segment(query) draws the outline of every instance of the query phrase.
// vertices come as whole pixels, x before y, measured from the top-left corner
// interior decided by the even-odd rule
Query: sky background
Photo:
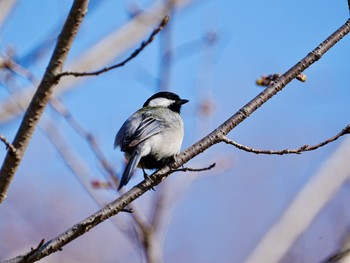
[[[261,75],[285,72],[313,49],[345,22],[349,15],[347,1],[317,0],[304,1],[252,0],[244,1],[202,0],[174,13],[170,23],[173,57],[169,89],[190,101],[182,110],[186,131],[183,148],[191,145],[214,129],[263,90],[254,83]],[[243,262],[268,230],[281,216],[295,196],[339,146],[344,138],[317,150],[299,155],[275,156],[253,155],[222,144],[216,145],[187,164],[192,167],[204,167],[216,161],[217,168],[201,174],[179,173],[172,175],[167,181],[167,189],[175,196],[172,201],[175,206],[165,238],[164,254],[165,262]],[[307,80],[304,84],[295,80],[229,134],[230,139],[255,148],[268,149],[297,148],[305,144],[316,144],[338,133],[349,123],[350,99],[350,39],[347,35],[319,61],[306,70]],[[64,163],[52,144],[41,131],[36,130],[4,203],[0,208],[0,236],[6,236],[6,240],[0,240],[0,259],[8,258],[28,250],[43,238],[49,240],[97,210],[97,205]],[[141,106],[147,98],[157,91],[161,57],[160,46],[162,36],[158,36],[139,56],[123,67],[95,77],[86,78],[75,88],[59,96],[79,123],[96,137],[108,159],[120,173],[123,169],[122,154],[113,148],[114,136],[126,118]],[[39,80],[42,76],[52,52],[52,45],[35,61],[29,56],[38,45],[52,36],[56,37],[69,11],[72,0],[20,1],[0,29],[0,55],[11,49],[15,50],[15,61],[31,70]],[[284,257],[284,262],[318,262],[332,253],[340,244],[349,226],[350,210],[348,204],[350,185],[346,183]],[[109,222],[105,222],[43,262],[118,262],[125,258],[127,262],[141,262],[139,250]],[[154,1],[104,1],[91,1],[89,10],[70,52],[65,69],[72,70],[68,65],[90,47],[132,19],[128,7],[135,4],[144,10],[152,5]],[[72,147],[88,165],[92,179],[103,180],[103,172],[87,145],[57,113],[48,108],[45,115],[56,123]],[[15,118],[8,122],[0,124],[0,133],[12,141],[22,118]],[[156,192],[145,193],[136,203],[146,215],[150,212]],[[206,115],[200,114],[199,107],[204,100],[211,103],[212,111]],[[19,89],[27,88],[31,83],[19,77],[11,83]],[[8,99],[7,83],[0,81],[0,101]],[[117,197],[113,191],[96,190],[108,202]],[[210,46],[204,39],[208,32],[215,33],[216,41]],[[142,173],[137,173],[126,188],[130,188],[142,179]],[[137,45],[112,61],[119,62],[135,49]],[[197,178],[183,192],[175,187],[186,185],[193,177]],[[5,156],[5,147],[0,145],[0,160]],[[129,216],[121,213],[120,220],[127,222]],[[78,251],[93,251],[90,256]],[[144,38],[153,30],[151,26]]]

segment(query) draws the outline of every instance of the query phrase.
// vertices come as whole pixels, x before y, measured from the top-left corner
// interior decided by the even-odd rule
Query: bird
[[[158,169],[163,167],[174,159],[174,155],[179,154],[184,135],[184,125],[180,113],[182,105],[187,103],[190,100],[180,98],[177,94],[165,91],[156,93],[147,99],[143,106],[128,118],[123,124],[116,135],[114,145],[115,148],[119,147],[124,154],[127,163],[121,178],[118,190],[119,190],[128,183],[134,172],[137,167],[142,168],[145,180],[147,178],[147,174],[144,169]]]

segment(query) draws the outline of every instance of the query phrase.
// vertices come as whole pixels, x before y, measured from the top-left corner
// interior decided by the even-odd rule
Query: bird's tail
[[[141,158],[141,157],[137,150],[135,150],[131,156],[125,169],[122,176],[118,189],[119,190],[128,183]]]

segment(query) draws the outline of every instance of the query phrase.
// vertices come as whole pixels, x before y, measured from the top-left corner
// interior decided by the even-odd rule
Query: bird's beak
[[[190,101],[186,99],[181,99],[177,101],[176,104],[181,105],[185,104],[186,103]]]

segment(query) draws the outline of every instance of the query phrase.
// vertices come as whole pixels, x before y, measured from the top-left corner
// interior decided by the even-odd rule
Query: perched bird
[[[121,147],[121,151],[125,153],[125,157],[128,162],[124,171],[120,182],[119,189],[128,183],[136,167],[142,168],[145,178],[147,175],[143,169],[156,169],[165,166],[180,150],[184,134],[184,125],[180,113],[181,106],[189,101],[185,99],[182,99],[177,95],[171,92],[159,92],[147,99],[142,108],[137,111],[127,119],[117,133],[115,140],[114,147]]]

